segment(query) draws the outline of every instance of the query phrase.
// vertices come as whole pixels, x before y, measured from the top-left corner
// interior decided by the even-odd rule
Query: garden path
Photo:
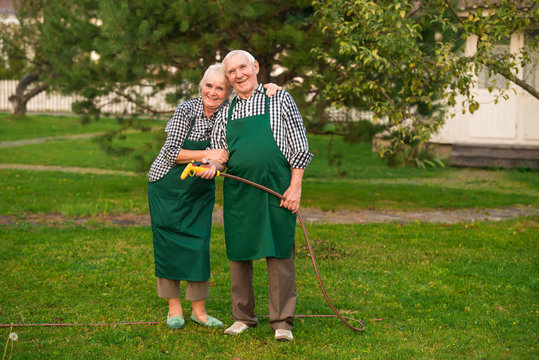
[[[99,133],[73,134],[67,135],[51,136],[19,140],[9,141],[4,141],[0,142],[0,148],[23,146],[42,143],[52,141],[70,140],[79,139],[83,139],[92,138],[98,135],[104,134],[101,132]]]
[[[330,224],[359,223],[374,223],[393,222],[398,223],[415,222],[451,224],[463,222],[484,221],[496,221],[515,218],[521,216],[539,216],[539,207],[510,207],[498,209],[472,209],[450,210],[400,211],[380,210],[365,210],[353,211],[349,210],[325,211],[315,208],[304,208],[300,210],[305,223]],[[115,215],[102,214],[91,217],[69,218],[59,214],[29,214],[23,217],[4,215],[0,215],[0,224],[10,225],[17,223],[27,223],[50,226],[59,226],[65,224],[76,224],[80,225],[97,223],[120,226],[150,226],[150,214],[142,214],[126,213]],[[223,224],[223,217],[222,208],[216,207],[213,214],[213,223],[218,224]]]

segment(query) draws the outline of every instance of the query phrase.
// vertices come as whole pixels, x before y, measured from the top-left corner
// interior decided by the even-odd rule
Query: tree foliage
[[[321,35],[314,26],[313,9],[309,1],[302,0],[265,2],[250,0],[239,2],[230,0],[194,1],[137,0],[97,1],[59,0],[47,5],[46,12],[55,15],[43,29],[43,39],[47,55],[56,71],[54,79],[49,79],[56,89],[70,93],[76,92],[84,98],[76,106],[77,111],[90,115],[98,115],[102,106],[98,99],[107,94],[114,94],[117,101],[123,100],[136,104],[139,111],[151,114],[160,114],[158,110],[142,97],[138,85],[152,87],[152,93],[167,91],[171,111],[178,101],[198,93],[198,83],[204,70],[232,49],[241,48],[254,53],[261,66],[259,81],[264,82],[271,81],[296,87],[309,88],[309,82],[298,82],[296,78],[313,68],[315,59],[309,54],[312,46]],[[283,69],[280,73],[271,73],[277,68]]]
[[[103,148],[116,153],[120,151],[155,155],[156,150],[149,147],[144,151],[128,148],[119,149],[112,141],[129,128],[149,129],[134,120],[140,116],[171,115],[177,103],[198,94],[198,84],[206,68],[220,59],[230,50],[241,48],[251,52],[260,63],[259,81],[264,82],[272,81],[286,86],[300,104],[317,97],[305,97],[313,88],[309,71],[316,67],[317,59],[311,55],[312,45],[320,43],[322,36],[314,21],[314,8],[309,0],[277,0],[269,2],[254,0],[233,1],[229,0],[177,1],[153,0],[56,0],[44,3],[40,45],[53,70],[46,80],[53,90],[79,97],[72,107],[75,112],[83,115],[83,121],[97,119],[105,113],[108,104],[121,104],[125,109],[124,114],[115,114],[121,125],[116,132],[99,138]],[[163,108],[163,101],[157,104],[151,101],[155,94],[164,94],[167,105]]]
[[[17,115],[24,115],[26,111],[26,104],[32,98],[48,88],[48,84],[43,81],[44,73],[51,71],[48,61],[44,58],[41,44],[40,31],[43,19],[41,10],[43,5],[42,0],[28,0],[16,2],[16,17],[18,23],[8,22],[0,22],[0,74],[3,79],[19,79],[15,94],[10,96],[9,101],[13,103],[13,113]]]
[[[319,77],[319,83],[325,97],[335,104],[342,104],[370,110],[379,118],[386,119],[395,131],[394,137],[402,143],[411,133],[414,137],[426,138],[443,124],[444,113],[439,105],[455,106],[459,95],[465,96],[464,102],[471,113],[480,107],[472,92],[475,77],[482,67],[487,67],[490,72],[499,74],[516,83],[534,96],[539,98],[535,88],[516,77],[519,69],[531,60],[530,55],[537,50],[537,36],[526,37],[527,45],[517,54],[495,52],[494,47],[498,42],[505,41],[515,33],[526,33],[539,23],[539,9],[536,2],[504,0],[492,1],[482,1],[481,7],[471,7],[474,2],[469,1],[468,15],[463,18],[457,12],[457,1],[437,0],[430,1],[358,0],[349,1],[335,0],[314,0],[322,30],[330,42],[336,44],[334,49],[318,48],[314,51],[320,60],[331,68],[338,80]],[[461,47],[469,36],[478,36],[477,52],[473,54],[464,54]]]
[[[518,70],[532,59],[531,54],[537,50],[537,29],[539,10],[536,1],[487,0],[459,2],[482,5],[468,8],[466,14],[456,7],[459,1],[439,0],[426,1],[366,0],[248,0],[154,1],[140,0],[19,0],[20,31],[2,32],[3,59],[20,59],[24,72],[18,72],[19,76],[39,71],[39,83],[61,92],[79,96],[73,109],[88,119],[101,117],[107,103],[125,102],[136,109],[130,115],[170,113],[177,102],[197,94],[199,81],[205,68],[222,58],[229,50],[240,48],[252,52],[261,65],[259,81],[270,81],[286,86],[300,106],[310,132],[343,134],[349,141],[359,138],[364,130],[355,120],[332,125],[326,111],[329,106],[346,106],[368,111],[393,126],[395,138],[402,143],[411,136],[426,138],[443,124],[446,106],[455,106],[462,94],[467,109],[472,112],[479,107],[472,90],[477,73],[483,69],[503,76],[537,97],[537,89],[517,77]],[[527,46],[517,54],[495,52],[495,44],[507,40],[513,33],[525,33]],[[148,101],[150,95],[166,92],[167,108],[163,110]],[[473,54],[463,54],[463,45],[470,36],[478,37],[477,51]],[[125,129],[134,125],[129,116],[120,116]],[[8,68],[15,70],[16,62]]]

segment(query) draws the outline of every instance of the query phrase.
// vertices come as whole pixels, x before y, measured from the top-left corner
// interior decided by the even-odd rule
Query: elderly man
[[[254,312],[253,269],[252,260],[266,258],[269,280],[269,324],[275,332],[275,339],[289,341],[293,339],[292,331],[296,302],[296,290],[294,260],[295,213],[300,205],[302,179],[304,170],[314,156],[308,152],[308,144],[303,120],[293,99],[287,91],[279,91],[269,99],[257,78],[259,65],[252,55],[242,50],[234,50],[225,56],[223,62],[225,73],[237,96],[217,120],[211,138],[212,148],[229,150],[228,173],[251,180],[283,194],[286,200],[281,200],[261,190],[243,183],[226,178],[224,182],[224,218],[227,255],[230,261],[231,289],[234,323],[224,334],[236,335],[257,324],[258,320]],[[199,175],[207,178],[215,175],[215,169]]]

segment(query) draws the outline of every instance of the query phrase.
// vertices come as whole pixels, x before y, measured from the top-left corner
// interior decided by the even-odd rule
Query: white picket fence
[[[77,100],[77,96],[68,96],[54,93],[42,92],[27,102],[27,112],[57,113],[72,113],[72,104]],[[173,90],[171,89],[162,91],[157,94],[151,95],[152,89],[150,86],[137,86],[135,89],[138,94],[145,99],[146,103],[153,109],[162,112],[168,112],[172,113],[175,107],[166,103],[165,98],[166,94]],[[118,102],[112,102],[113,96],[108,96],[101,99],[100,101],[103,106],[102,113],[119,114],[123,113],[130,114],[136,111],[136,105],[128,101]],[[12,105],[8,100],[10,96],[14,94],[18,81],[16,80],[0,80],[0,112],[12,112]]]
[[[42,92],[30,100],[27,105],[27,111],[30,113],[34,112],[41,113],[72,113],[72,103],[76,101],[77,97],[52,93]],[[172,114],[174,110],[174,106],[166,103],[165,98],[166,94],[173,91],[172,87],[156,94],[151,95],[152,89],[150,86],[136,86],[136,92],[145,99],[146,103],[153,109],[160,112],[166,112]],[[334,121],[352,121],[362,119],[373,120],[371,112],[349,109],[332,107],[327,109],[328,114]],[[136,105],[126,101],[118,103],[112,103],[112,96],[101,98],[101,104],[105,105],[102,109],[102,113],[115,114],[133,114],[136,110]],[[18,80],[0,80],[0,112],[12,112],[12,105],[8,99],[15,91]]]

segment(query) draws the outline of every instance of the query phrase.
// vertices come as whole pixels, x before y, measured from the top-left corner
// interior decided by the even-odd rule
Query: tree
[[[48,62],[44,59],[40,45],[40,32],[43,17],[41,12],[42,4],[40,0],[21,0],[16,3],[16,13],[18,24],[0,23],[0,55],[3,61],[2,72],[3,78],[19,78],[15,93],[9,97],[9,101],[13,103],[13,115],[25,115],[28,101],[48,88],[48,84],[42,81],[44,73],[51,71]]]
[[[240,48],[251,52],[260,63],[259,80],[264,83],[270,81],[286,86],[301,106],[309,101],[314,102],[323,110],[325,100],[316,96],[317,88],[313,87],[314,76],[308,75],[319,63],[310,50],[322,41],[322,35],[314,20],[314,8],[309,0],[275,0],[270,2],[255,0],[170,1],[162,0],[121,0],[115,1],[57,0],[45,3],[43,11],[46,20],[43,24],[40,43],[54,73],[46,79],[54,91],[78,95],[80,100],[73,104],[73,110],[83,115],[85,121],[98,118],[105,113],[107,103],[120,103],[131,109],[123,114],[116,114],[122,126],[115,133],[121,135],[125,129],[140,126],[133,119],[141,115],[154,116],[171,113],[178,102],[198,94],[198,84],[205,69],[223,57],[228,51]],[[152,95],[166,93],[167,109],[159,109],[149,101]],[[109,145],[115,134],[110,134],[103,138],[103,145],[110,149]],[[154,151],[145,150],[153,155]],[[131,152],[135,149],[123,149]]]
[[[70,93],[74,92],[83,97],[74,109],[90,116],[97,116],[103,107],[99,99],[108,94],[114,94],[114,101],[126,101],[137,106],[140,113],[159,115],[160,111],[147,102],[140,92],[139,85],[152,88],[151,94],[167,90],[170,111],[178,101],[198,93],[197,85],[204,70],[232,49],[241,48],[253,53],[261,65],[259,80],[263,82],[272,81],[301,88],[310,88],[310,82],[299,82],[296,77],[307,72],[317,60],[310,54],[311,46],[322,36],[314,25],[312,4],[307,0],[261,2],[254,0],[239,1],[225,0],[201,1],[171,1],[159,0],[149,2],[145,0],[92,1],[58,0],[45,5],[45,14],[50,14],[44,28],[42,42],[47,58],[55,70],[55,77],[50,80],[55,89]],[[271,73],[277,68],[283,69],[279,74]]]
[[[301,107],[310,132],[331,132],[355,139],[355,131],[362,131],[355,121],[328,127],[327,106],[349,106],[372,111],[376,117],[387,120],[394,130],[396,139],[401,142],[411,137],[426,138],[443,124],[444,106],[456,104],[458,93],[465,96],[469,111],[474,111],[479,106],[471,91],[474,76],[485,65],[492,72],[499,73],[534,94],[535,89],[516,77],[517,69],[531,60],[530,54],[537,49],[537,38],[531,38],[519,54],[495,54],[493,45],[516,32],[526,32],[538,22],[538,7],[535,2],[502,0],[481,2],[489,8],[474,8],[466,18],[458,17],[454,1],[444,0],[423,1],[368,0],[280,0],[266,1],[252,0],[156,1],[136,0],[56,0],[40,3],[43,22],[39,23],[39,40],[36,45],[49,70],[39,76],[53,90],[80,96],[73,109],[87,120],[101,116],[105,108],[104,97],[110,103],[124,103],[137,111],[119,116],[123,129],[134,126],[133,117],[140,115],[158,115],[171,112],[177,102],[199,93],[197,85],[205,68],[223,57],[231,49],[242,48],[253,53],[261,65],[260,82],[272,81],[287,87]],[[476,54],[463,56],[460,52],[466,39],[473,35],[479,38]],[[164,93],[170,107],[163,111],[148,101],[149,95]]]
[[[456,11],[456,1],[440,0],[427,1],[361,0],[348,1],[334,0],[314,0],[321,27],[328,41],[337,45],[334,49],[318,48],[314,51],[319,59],[331,68],[338,80],[319,78],[319,85],[327,99],[333,103],[359,107],[372,111],[376,117],[387,120],[393,127],[396,144],[411,138],[425,139],[443,124],[444,113],[438,105],[454,106],[458,95],[464,95],[469,112],[475,111],[479,106],[471,91],[474,77],[482,67],[487,67],[489,72],[497,73],[514,82],[539,99],[537,89],[521,80],[516,75],[520,66],[526,65],[531,59],[530,54],[537,50],[537,37],[527,38],[527,46],[517,54],[504,53],[498,54],[493,51],[495,44],[508,38],[514,33],[526,33],[539,23],[539,9],[535,1],[514,1],[510,0],[482,1],[482,6],[471,8],[466,18],[459,17]],[[463,42],[470,36],[477,36],[479,40],[476,53],[472,55],[461,54]],[[504,96],[504,90],[499,88],[500,96]]]

